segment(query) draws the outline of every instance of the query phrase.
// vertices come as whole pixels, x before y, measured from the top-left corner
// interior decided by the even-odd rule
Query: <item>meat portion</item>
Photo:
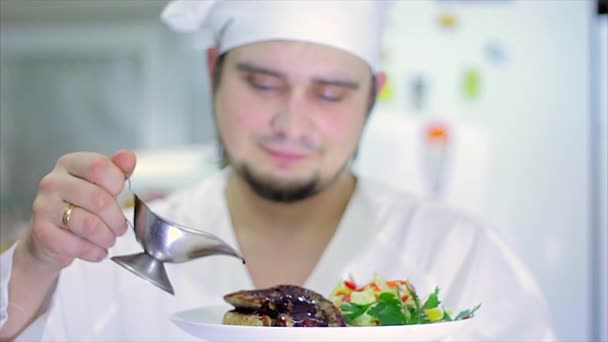
[[[254,312],[246,313],[240,312],[236,310],[233,310],[225,313],[223,320],[223,324],[230,325],[236,325],[259,326],[273,326],[273,319],[268,315]]]
[[[332,327],[345,326],[341,313],[331,302],[316,292],[295,285],[282,285],[271,288],[236,292],[224,296],[225,301],[233,305],[236,309],[225,313],[223,324],[299,327]]]

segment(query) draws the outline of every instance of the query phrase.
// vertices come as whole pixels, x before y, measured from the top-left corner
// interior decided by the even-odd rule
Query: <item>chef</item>
[[[41,180],[27,235],[2,255],[0,323],[0,338],[23,340],[182,341],[194,338],[169,321],[172,312],[221,303],[224,293],[288,283],[303,286],[326,295],[345,276],[363,284],[377,274],[387,279],[407,278],[423,293],[439,285],[444,305],[454,308],[469,308],[481,303],[481,308],[461,332],[447,339],[460,340],[551,340],[553,336],[544,299],[529,271],[495,233],[476,220],[451,209],[358,177],[350,168],[365,124],[385,77],[378,66],[385,2],[377,1],[173,1],[165,9],[161,17],[176,31],[195,33],[210,29],[216,41],[207,50],[208,68],[212,83],[214,115],[226,167],[192,187],[150,204],[155,212],[176,222],[213,233],[237,248],[247,261],[245,266],[236,257],[212,256],[186,263],[166,265],[176,296],[171,296],[109,261],[108,257],[141,251],[116,199],[136,165],[135,153],[124,150],[108,156],[87,152],[70,153],[59,158],[54,169]]]

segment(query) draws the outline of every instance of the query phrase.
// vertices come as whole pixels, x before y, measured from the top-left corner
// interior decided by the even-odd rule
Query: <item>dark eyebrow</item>
[[[357,90],[359,87],[359,83],[352,81],[335,80],[321,79],[314,79],[314,82],[321,85],[327,85],[340,87],[352,90]]]
[[[283,79],[287,79],[285,75],[277,71],[272,70],[257,66],[247,63],[238,63],[237,65],[237,69],[241,71],[259,73],[268,75]]]

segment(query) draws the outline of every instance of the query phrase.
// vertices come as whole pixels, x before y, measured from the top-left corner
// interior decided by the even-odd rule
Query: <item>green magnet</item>
[[[470,100],[474,100],[479,96],[480,88],[480,76],[479,72],[475,69],[471,69],[466,71],[464,75],[463,86],[463,95],[466,99]]]

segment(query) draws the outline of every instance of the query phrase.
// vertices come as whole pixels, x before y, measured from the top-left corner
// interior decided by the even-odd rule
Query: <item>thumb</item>
[[[111,158],[112,162],[121,169],[121,170],[128,178],[132,174],[135,168],[136,164],[136,157],[135,153],[129,150],[120,150],[112,155]]]

